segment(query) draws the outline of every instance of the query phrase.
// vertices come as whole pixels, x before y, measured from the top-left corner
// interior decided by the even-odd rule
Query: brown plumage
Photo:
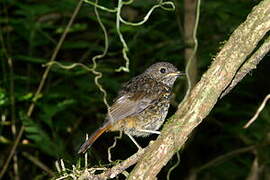
[[[151,133],[142,130],[149,130],[154,131],[158,130],[163,123],[166,117],[170,104],[170,98],[174,82],[182,73],[177,70],[172,64],[165,62],[160,62],[152,65],[143,73],[135,77],[125,84],[119,94],[112,106],[110,108],[105,122],[102,127],[97,130],[80,148],[79,153],[85,153],[88,148],[93,144],[96,139],[106,131],[123,131],[132,136],[140,136],[144,137],[149,135]]]

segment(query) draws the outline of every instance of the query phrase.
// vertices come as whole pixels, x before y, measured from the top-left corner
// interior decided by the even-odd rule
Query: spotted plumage
[[[140,136],[144,137],[149,135],[150,133],[143,130],[157,131],[164,122],[170,105],[170,98],[172,91],[173,84],[178,77],[183,74],[177,70],[178,69],[171,64],[166,62],[159,62],[151,66],[143,73],[133,78],[129,82],[125,83],[120,91],[118,96],[110,108],[104,125],[95,132],[80,148],[79,153],[84,152],[89,148],[98,137],[106,131],[123,131],[132,136]]]

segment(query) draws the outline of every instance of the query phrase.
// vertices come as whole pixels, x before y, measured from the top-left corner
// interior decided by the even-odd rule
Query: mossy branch
[[[265,35],[270,29],[270,0],[263,0],[251,12],[244,23],[243,23],[236,29],[227,42],[218,54],[207,71],[191,92],[190,95],[178,110],[173,117],[171,117],[164,127],[161,134],[146,152],[144,156],[139,161],[131,173],[128,179],[134,179],[138,180],[143,179],[155,179],[162,167],[166,165],[171,158],[178,150],[182,148],[193,129],[199,125],[202,121],[210,112],[218,100],[220,96],[233,79],[242,65],[255,49],[259,41],[263,39]],[[263,59],[263,55],[259,57]]]
[[[209,113],[219,99],[221,95],[229,86],[233,80],[241,71],[241,67],[245,67],[248,62],[249,64],[250,57],[256,56],[256,61],[258,62],[263,58],[267,51],[260,51],[261,47],[265,47],[264,43],[258,48],[258,43],[265,37],[266,33],[270,31],[270,0],[264,0],[255,7],[247,18],[245,22],[240,25],[234,32],[213,61],[209,69],[204,74],[183,103],[179,106],[177,112],[168,121],[165,125],[160,136],[146,148],[138,152],[122,162],[108,169],[104,169],[103,173],[99,174],[95,174],[93,168],[85,169],[81,175],[76,174],[81,178],[104,179],[108,179],[116,176],[127,168],[136,163],[138,163],[129,175],[128,179],[156,179],[157,175],[160,171],[177,151],[183,147],[193,129],[196,128]],[[247,73],[255,67],[247,69]],[[259,49],[255,52],[253,51]],[[245,73],[243,77],[247,74]]]
[[[222,94],[241,70],[241,67],[246,67],[246,64],[251,62],[249,57],[255,57],[257,63],[264,57],[266,51],[260,51],[261,48],[254,52],[258,44],[264,37],[266,33],[270,31],[270,0],[265,0],[255,7],[247,18],[245,22],[240,25],[234,32],[213,61],[211,66],[194,88],[191,92],[189,97],[179,106],[177,111],[174,116],[171,117],[164,127],[161,134],[156,141],[152,143],[145,149],[145,153],[141,155],[140,151],[124,161],[126,163],[130,165],[139,161],[127,179],[156,179],[156,176],[160,171],[177,151],[183,147],[193,129],[201,123],[203,119],[207,116]],[[114,171],[114,169],[120,170],[119,168],[113,167],[104,171],[102,174],[102,179],[108,179],[112,177],[111,175],[120,173],[129,166],[120,166],[124,164],[122,163],[115,166],[120,167],[121,171]],[[85,177],[100,178],[100,175],[95,175],[90,173]],[[246,70],[248,72],[254,68],[254,65]],[[264,42],[260,47],[265,47]],[[136,157],[134,162],[132,157]],[[108,174],[105,172],[111,172]],[[247,74],[245,73],[243,77]]]

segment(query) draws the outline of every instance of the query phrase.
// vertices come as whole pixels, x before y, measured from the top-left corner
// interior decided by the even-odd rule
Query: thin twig
[[[64,31],[54,51],[51,57],[50,62],[53,62],[55,59],[60,49],[69,30],[72,24],[80,9],[83,2],[83,0],[80,0],[77,5],[69,21],[67,26]],[[33,98],[33,102],[30,105],[27,114],[29,117],[31,116],[35,106],[35,104],[40,94],[40,93],[44,86],[45,80],[46,80],[51,67],[52,66],[47,66],[42,76],[42,78],[35,94]],[[2,178],[5,173],[10,161],[14,154],[20,140],[24,131],[24,128],[26,128],[22,125],[17,136],[17,137],[6,161],[4,164],[3,168],[0,173],[0,179]]]
[[[248,122],[248,123],[245,124],[244,128],[248,128],[258,117],[261,112],[264,108],[267,102],[270,98],[270,94],[268,94],[264,99],[263,101],[257,110],[255,114]]]
[[[9,154],[7,159],[4,165],[3,166],[3,167],[0,173],[0,178],[1,180],[4,175],[10,162],[10,161],[14,154],[18,144],[22,136],[24,130],[24,126],[22,126],[19,132],[12,148],[10,153]]]

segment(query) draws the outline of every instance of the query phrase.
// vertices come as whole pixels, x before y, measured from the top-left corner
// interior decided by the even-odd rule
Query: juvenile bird
[[[130,137],[134,141],[133,136],[138,136],[145,137],[153,133],[159,134],[158,130],[165,120],[170,104],[170,97],[172,93],[172,88],[175,80],[180,76],[185,74],[179,71],[178,71],[176,67],[167,62],[160,62],[152,65],[143,73],[133,78],[122,86],[122,90],[120,90],[119,94],[115,101],[109,109],[105,122],[97,131],[93,133],[89,139],[80,147],[78,153],[85,153],[86,151],[95,141],[99,137],[106,131],[122,131]],[[135,140],[135,144],[138,145]]]

